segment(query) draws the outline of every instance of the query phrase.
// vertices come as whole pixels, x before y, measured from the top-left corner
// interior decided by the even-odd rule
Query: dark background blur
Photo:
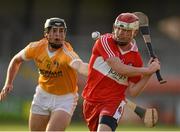
[[[180,125],[180,69],[179,71],[180,63],[179,59],[180,53],[179,54],[180,46],[180,0],[165,0],[167,1],[159,0],[12,0],[1,0],[0,9],[0,69],[1,73],[0,80],[0,86],[3,87],[6,75],[6,71],[10,60],[15,54],[26,46],[29,42],[38,40],[43,37],[43,26],[47,18],[54,17],[59,17],[65,19],[68,28],[67,35],[67,41],[71,42],[74,49],[84,61],[88,62],[91,54],[91,49],[94,43],[91,37],[91,33],[94,31],[100,31],[101,33],[112,32],[112,26],[116,17],[123,12],[131,12],[140,11],[145,13],[149,16],[150,22],[150,27],[153,47],[161,62],[161,71],[163,76],[168,82],[168,83],[160,85],[154,76],[148,85],[148,88],[138,97],[132,100],[144,107],[157,107],[159,114],[159,124],[176,126]],[[37,70],[32,62],[28,62],[23,64],[19,73],[14,83],[14,90],[6,101],[0,104],[0,120],[10,120],[22,118],[23,119],[27,119],[29,110],[29,105],[32,99],[38,77]],[[137,35],[137,39],[138,47],[143,56],[145,63],[148,61],[149,57],[141,35]],[[82,99],[80,95],[79,107],[77,107],[73,120],[78,121],[82,121],[81,108]],[[138,117],[134,116],[132,112],[130,115],[127,111],[124,117],[124,121],[137,120]],[[79,75],[79,80],[80,94],[85,83],[85,77]]]

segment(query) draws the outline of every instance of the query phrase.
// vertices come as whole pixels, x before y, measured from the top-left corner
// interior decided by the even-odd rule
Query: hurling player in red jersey
[[[113,26],[113,33],[108,33],[103,35],[96,41],[92,50],[92,54],[90,60],[88,70],[88,77],[86,85],[83,91],[82,95],[84,99],[83,106],[83,111],[84,117],[91,132],[92,131],[115,131],[119,121],[122,116],[123,112],[124,105],[126,104],[125,98],[125,94],[126,88],[130,95],[134,97],[138,95],[142,92],[151,76],[151,75],[161,68],[158,60],[150,61],[147,67],[143,67],[142,59],[137,47],[136,42],[134,38],[138,32],[139,26],[139,21],[138,17],[131,13],[122,13],[117,17]]]

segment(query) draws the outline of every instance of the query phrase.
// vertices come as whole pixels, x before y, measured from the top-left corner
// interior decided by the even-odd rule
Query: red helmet
[[[129,30],[137,30],[139,27],[139,18],[135,15],[132,13],[123,13],[119,15],[116,19],[114,25],[115,27],[119,27]]]

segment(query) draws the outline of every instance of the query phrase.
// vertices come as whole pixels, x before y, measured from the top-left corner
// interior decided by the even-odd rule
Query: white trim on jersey
[[[106,76],[110,70],[111,68],[112,67],[108,66],[108,64],[104,61],[102,57],[97,57],[93,65],[93,68],[100,72],[101,73]]]
[[[70,57],[71,57],[72,60],[76,59],[80,59],[75,55],[74,55],[72,51],[67,50],[67,49],[64,45],[63,48],[64,53]]]
[[[93,65],[94,70],[95,69],[102,74],[107,77],[113,80],[122,85],[126,85],[127,87],[128,83],[128,77],[126,76],[121,75],[114,71],[112,69],[106,62],[107,61],[104,61],[102,57],[97,57]]]
[[[82,61],[79,57],[75,56],[72,51],[68,51],[66,47],[64,46],[63,45],[63,50],[66,55],[67,55],[72,59],[70,63],[69,64],[70,66],[73,62],[78,61]]]
[[[103,48],[108,55],[109,58],[115,56],[115,55],[111,49],[108,44],[107,37],[106,36],[102,36],[101,39],[101,43],[103,47]]]

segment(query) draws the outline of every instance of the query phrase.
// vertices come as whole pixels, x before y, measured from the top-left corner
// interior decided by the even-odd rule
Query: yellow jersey
[[[71,47],[70,43],[66,42],[65,43],[62,48],[60,48],[56,51],[55,51],[53,56],[48,55],[48,43],[47,39],[44,38],[39,41],[35,42],[32,42],[27,46],[23,49],[23,58],[27,60],[32,59],[33,59],[39,71],[39,81],[38,79],[39,84],[43,89],[49,93],[58,95],[62,95],[64,94],[77,92],[78,89],[77,84],[77,75],[76,71],[72,68],[70,67],[70,63],[71,63],[77,59],[79,59],[79,56],[74,52],[72,47]]]

